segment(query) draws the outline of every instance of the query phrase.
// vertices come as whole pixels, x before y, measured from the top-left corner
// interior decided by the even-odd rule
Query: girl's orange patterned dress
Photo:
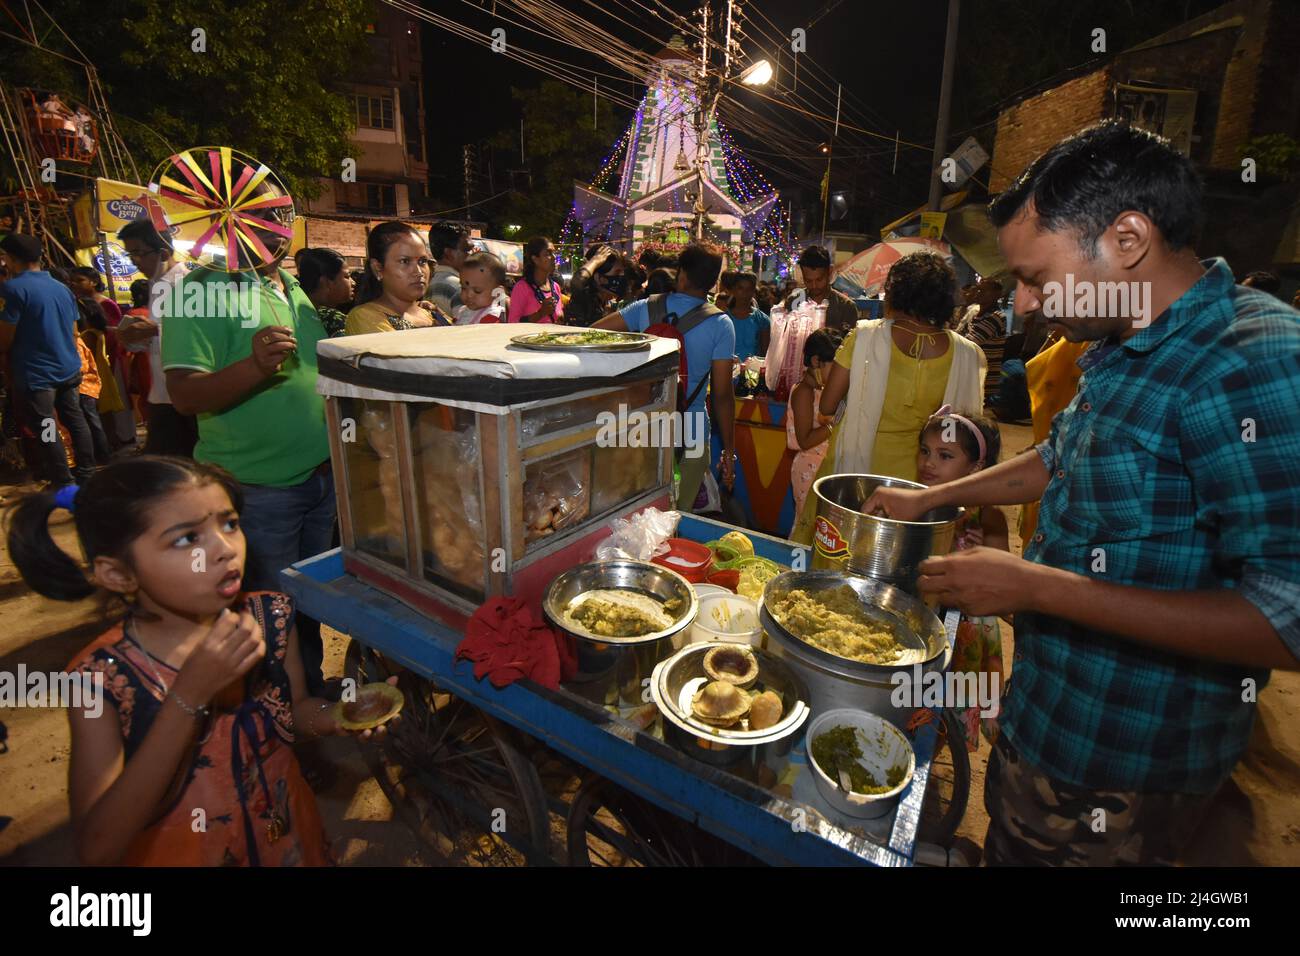
[[[246,604],[263,628],[267,649],[266,659],[245,677],[246,698],[237,711],[216,712],[200,725],[198,744],[179,795],[132,843],[122,863],[140,866],[307,866],[330,865],[328,848],[313,793],[303,778],[291,747],[294,740],[291,689],[284,663],[294,611],[290,597],[276,592],[257,592],[245,596]],[[85,674],[102,673],[106,698],[117,709],[127,761],[138,749],[167,695],[157,678],[172,686],[178,671],[147,655],[119,623],[82,651],[68,669]]]

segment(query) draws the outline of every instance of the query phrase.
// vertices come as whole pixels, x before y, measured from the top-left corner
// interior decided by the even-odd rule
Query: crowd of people
[[[881,488],[863,509],[907,521],[952,504],[969,509],[953,552],[922,564],[920,592],[964,612],[957,651],[962,669],[1003,673],[998,617],[1015,616],[1015,671],[994,728],[967,711],[968,746],[982,730],[995,741],[986,790],[990,863],[1171,862],[1244,750],[1255,714],[1241,680],[1263,686],[1271,669],[1300,667],[1300,488],[1291,476],[1300,445],[1291,417],[1300,400],[1300,319],[1254,273],[1239,285],[1223,259],[1199,260],[1193,249],[1201,187],[1188,160],[1155,135],[1109,122],[1063,140],[1032,164],[990,207],[1025,328],[1008,337],[1000,283],[986,278],[960,292],[952,265],[932,251],[903,257],[887,275],[883,317],[865,320],[832,285],[831,256],[815,245],[800,254],[802,287],[776,289],[747,272],[724,272],[723,250],[697,241],[669,260],[649,249],[636,260],[605,244],[590,248],[567,293],[556,272],[556,245],[542,236],[524,246],[524,273],[511,289],[502,263],[454,227],[385,223],[371,230],[360,277],[332,249],[302,249],[293,276],[278,258],[250,273],[188,272],[149,222],[131,223],[118,236],[147,280],[123,317],[92,270],[44,271],[39,241],[17,233],[0,239],[9,409],[30,439],[31,467],[48,485],[14,507],[7,541],[16,566],[34,589],[55,599],[81,599],[99,590],[120,599],[124,614],[73,663],[80,672],[104,674],[117,706],[100,718],[74,714],[71,798],[79,852],[87,862],[318,863],[328,859],[317,814],[289,746],[296,736],[342,732],[329,716],[319,628],[278,592],[278,571],[331,546],[337,518],[323,398],[316,391],[316,343],[330,336],[495,322],[559,323],[671,335],[682,343],[679,407],[687,422],[676,504],[696,509],[718,440],[720,484],[736,480],[734,380],[740,363],[767,350],[775,305],[825,304],[826,325],[807,337],[786,420],[798,514],[792,537],[811,542],[817,476],[867,472],[919,481],[923,489]],[[1070,276],[1148,284],[1154,322],[1123,315],[1042,315],[1045,285]],[[1001,434],[984,409],[1030,413],[1038,446],[1000,463]],[[221,316],[185,317],[167,305],[233,280],[241,288]],[[72,510],[85,563],[61,551],[47,525],[57,508]],[[1002,504],[1032,504],[1023,559],[1012,554]],[[199,799],[219,825],[196,837],[187,810]],[[128,456],[136,413],[147,422],[146,456]],[[1111,807],[1107,828],[1092,827],[1091,807]]]

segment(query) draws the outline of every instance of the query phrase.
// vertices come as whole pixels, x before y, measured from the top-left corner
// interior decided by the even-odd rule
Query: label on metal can
[[[815,546],[818,553],[828,558],[837,559],[844,558],[849,555],[848,545],[841,535],[839,530],[830,520],[823,516],[816,517],[814,533]]]

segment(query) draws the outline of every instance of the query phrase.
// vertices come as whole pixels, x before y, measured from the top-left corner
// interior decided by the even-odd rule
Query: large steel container
[[[822,570],[806,572],[785,572],[767,583],[759,616],[769,637],[768,650],[786,660],[800,675],[808,687],[814,716],[838,708],[865,710],[881,716],[903,729],[919,705],[912,692],[919,694],[925,673],[945,671],[953,655],[943,625],[933,611],[920,600],[889,584],[840,571]],[[834,589],[847,584],[857,593],[862,610],[869,619],[888,628],[910,653],[906,663],[877,665],[846,658],[810,644],[791,632],[772,614],[770,608],[792,590],[798,589],[813,593]]]
[[[946,554],[951,550],[958,522],[965,510],[954,506],[934,509],[917,521],[902,521],[863,513],[861,507],[878,487],[926,488],[921,484],[891,477],[872,475],[845,474],[826,476],[814,482],[812,490],[817,502],[811,569],[845,570],[895,585],[914,594],[918,565],[929,556]]]
[[[656,665],[675,653],[674,641],[690,627],[697,615],[699,603],[692,586],[680,574],[649,562],[620,559],[589,562],[562,573],[554,579],[543,598],[542,609],[551,626],[573,640],[579,672],[567,686],[577,694],[602,704],[628,706],[649,703],[648,682]],[[606,589],[636,591],[662,603],[675,602],[681,607],[675,612],[674,623],[664,630],[633,637],[612,637],[589,633],[565,614],[575,598],[589,591]]]

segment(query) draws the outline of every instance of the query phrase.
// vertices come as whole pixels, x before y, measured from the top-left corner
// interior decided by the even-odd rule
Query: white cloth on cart
[[[489,378],[507,380],[596,379],[617,377],[678,351],[676,339],[656,338],[645,350],[618,352],[571,351],[533,351],[510,344],[513,337],[534,333],[556,333],[564,329],[551,324],[519,323],[426,328],[326,339],[317,344],[318,357],[341,361],[359,369],[373,369],[436,377]],[[318,378],[317,392],[324,395],[396,401],[429,402],[431,398],[341,382],[322,373]],[[500,414],[503,409],[470,401],[438,399],[443,404]]]

